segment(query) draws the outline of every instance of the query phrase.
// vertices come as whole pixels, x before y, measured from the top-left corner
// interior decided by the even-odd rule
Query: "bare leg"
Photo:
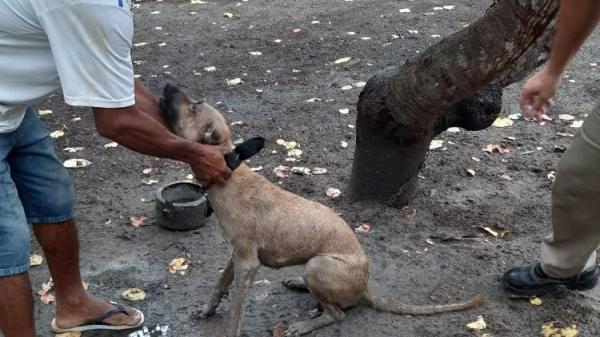
[[[340,308],[335,305],[331,304],[322,304],[324,308],[323,314],[317,318],[309,320],[292,323],[285,333],[285,337],[297,337],[303,335],[320,328],[342,320],[345,318],[345,314]]]
[[[208,303],[204,307],[200,315],[201,318],[206,318],[211,316],[215,314],[216,309],[220,302],[224,294],[231,285],[234,279],[234,272],[233,261],[234,260],[230,259],[224,271],[220,276],[215,289],[210,298]]]
[[[308,291],[304,278],[300,276],[294,276],[286,279],[282,282],[285,287],[295,290]]]
[[[247,252],[234,252],[234,279],[230,307],[225,329],[227,337],[237,337],[240,335],[241,325],[247,301],[247,298],[256,273],[260,266],[256,251],[251,251]]]
[[[78,326],[104,313],[115,308],[105,301],[90,296],[83,287],[79,267],[79,248],[76,227],[73,219],[62,223],[50,224],[39,224],[33,226],[36,237],[43,249],[54,282],[56,295],[56,326],[63,328],[69,328]],[[136,311],[128,309],[129,315],[119,314],[106,319],[104,322],[115,325],[136,325],[142,319]]]
[[[33,299],[32,292],[27,272],[17,275],[4,277],[0,277],[0,314],[0,331],[2,331],[5,337],[34,337],[36,336],[33,318]]]

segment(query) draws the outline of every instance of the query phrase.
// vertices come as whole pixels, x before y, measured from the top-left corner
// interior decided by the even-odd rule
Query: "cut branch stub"
[[[417,175],[424,162],[430,141],[435,135],[452,126],[459,126],[469,130],[479,130],[490,126],[500,112],[502,86],[518,80],[544,60],[542,51],[547,49],[551,34],[547,28],[552,25],[558,6],[558,0],[498,0],[482,17],[466,28],[448,37],[398,68],[388,68],[378,73],[370,79],[361,93],[358,104],[357,135],[350,190],[354,199],[364,199],[388,201],[400,206],[407,204],[413,195],[418,183]]]

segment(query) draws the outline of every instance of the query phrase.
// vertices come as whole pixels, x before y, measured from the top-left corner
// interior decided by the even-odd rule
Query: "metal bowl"
[[[170,230],[183,231],[196,229],[206,225],[212,212],[209,205],[208,200],[201,185],[187,181],[179,181],[167,184],[159,188],[156,193],[156,215],[158,224],[162,227]]]

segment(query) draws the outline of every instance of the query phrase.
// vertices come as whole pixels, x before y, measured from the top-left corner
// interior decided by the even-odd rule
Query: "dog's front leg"
[[[226,267],[218,279],[217,284],[208,302],[204,307],[200,315],[201,318],[206,318],[211,316],[215,314],[216,309],[220,302],[224,293],[228,290],[232,283],[234,279],[234,272],[233,261],[234,260],[230,259]]]
[[[231,298],[229,311],[225,329],[227,337],[239,337],[241,328],[241,325],[246,305],[249,292],[255,277],[256,273],[260,266],[260,262],[258,258],[256,250],[246,251],[235,250],[233,258],[234,270],[234,280],[233,287],[231,291]]]

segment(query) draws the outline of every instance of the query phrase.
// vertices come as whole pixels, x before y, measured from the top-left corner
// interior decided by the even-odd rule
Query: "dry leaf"
[[[340,64],[345,63],[351,60],[353,58],[349,57],[344,57],[339,59],[338,59],[333,62],[336,64]]]
[[[540,334],[544,337],[574,337],[578,335],[578,332],[575,324],[570,327],[564,328],[559,328],[554,326],[554,322],[548,322],[543,325]]]
[[[272,337],[283,337],[285,336],[285,332],[287,328],[286,324],[284,322],[280,321],[272,328]]]
[[[345,91],[350,90],[354,87],[351,85],[344,85],[346,86],[342,86],[341,89],[341,90]]]
[[[403,8],[398,11],[401,13],[409,13],[412,11],[408,8]]]
[[[42,285],[42,289],[41,289],[37,292],[40,297],[40,299],[44,304],[48,304],[54,301],[55,300],[54,295],[50,292],[53,290],[54,286],[52,279],[50,279],[50,280],[43,283]]]
[[[291,170],[292,173],[294,173],[302,175],[309,175],[311,174],[311,170],[309,168],[303,167],[292,167]]]
[[[212,66],[207,66],[209,67],[205,67],[204,70],[208,72],[212,72],[216,71],[216,67]]]
[[[151,168],[145,168],[147,169],[143,169],[142,172],[143,174],[148,175],[152,173],[153,169]]]
[[[132,216],[131,218],[130,216],[130,221],[131,225],[137,228],[143,225],[145,221],[145,220],[149,219],[145,216]]]
[[[56,130],[58,131],[54,131],[49,134],[51,138],[56,139],[63,137],[65,135],[64,131],[60,130]]]
[[[241,78],[233,78],[235,79],[227,80],[226,81],[227,85],[231,85],[229,86],[236,85],[242,83],[242,82]]]
[[[371,228],[371,227],[368,223],[364,223],[359,226],[355,228],[355,232],[358,233],[366,233],[370,232]]]
[[[79,151],[83,151],[84,149],[84,147],[67,147],[63,149],[65,151],[70,153],[74,153]]]
[[[189,266],[188,263],[185,258],[181,257],[180,258],[176,258],[172,260],[169,264],[169,272],[171,273],[175,273],[187,270]]]
[[[366,86],[367,82],[361,81],[357,82],[356,82],[352,85],[357,88],[361,88]]]
[[[189,174],[187,175],[186,175],[185,179],[189,180],[193,180],[194,178],[193,174]]]
[[[473,169],[467,169],[467,173],[468,175],[473,177],[474,175],[475,177],[476,173]]]
[[[289,151],[288,150],[287,156],[288,154],[288,157],[300,158],[303,153],[303,151],[299,149],[293,149]]]
[[[323,175],[327,173],[329,171],[325,168],[323,168],[315,167],[314,169],[313,167],[312,174],[315,175]]]
[[[482,226],[479,228],[486,232],[495,237],[499,237],[500,234],[496,231],[490,228],[491,227],[484,226]]]
[[[540,298],[536,297],[530,299],[530,303],[533,305],[538,306],[542,305],[542,300]]]
[[[234,16],[234,14],[229,12],[225,12],[223,15],[224,17],[229,18],[233,18]]]
[[[471,322],[466,325],[469,329],[478,330],[483,330],[487,328],[486,323],[483,317],[484,316],[478,316],[476,321]]]
[[[51,110],[38,110],[38,115],[40,116],[49,115],[47,114],[51,114],[54,112]]]
[[[583,125],[583,121],[581,120],[579,121],[574,121],[570,126],[570,127],[575,128],[579,128]]]
[[[341,141],[340,144],[342,148],[346,148],[348,147],[348,143],[345,141]]]
[[[298,145],[298,143],[294,141],[286,141],[282,139],[277,139],[276,142],[277,144],[282,146],[286,148],[286,150],[290,150],[295,149]]]
[[[507,127],[513,125],[513,123],[514,123],[512,119],[505,117],[500,117],[496,119],[492,125],[493,126],[499,128]]]
[[[145,185],[149,185],[147,186],[153,185],[159,182],[159,180],[156,180],[148,178],[144,178],[142,181],[142,183]]]
[[[343,109],[339,109],[339,113],[343,115],[349,114],[350,110],[351,109],[345,108]]]
[[[110,142],[112,143],[105,144],[104,147],[105,148],[114,148],[118,146],[118,143],[114,142]]]
[[[442,140],[432,140],[429,147],[429,150],[433,150],[438,149],[442,147],[443,147],[444,141]]]
[[[30,257],[30,265],[33,266],[38,266],[42,264],[43,260],[44,260],[42,256],[38,254],[32,254]]]
[[[126,300],[133,301],[140,301],[145,299],[146,295],[144,291],[140,289],[136,288],[129,288],[122,292],[121,297]]]
[[[448,10],[452,10],[456,7],[453,5],[446,5],[442,7],[445,9]]]
[[[510,152],[510,149],[504,145],[490,144],[488,144],[482,151],[492,154],[493,153],[498,153],[505,154]]]
[[[504,174],[499,175],[499,177],[505,180],[511,181],[512,179],[508,174],[502,173]]]
[[[326,194],[328,197],[335,198],[339,197],[341,195],[341,191],[340,190],[336,188],[331,187],[326,190]]]
[[[261,166],[255,167],[251,167],[251,169],[250,167],[251,171],[256,172],[261,171],[263,168],[262,164]]]
[[[249,53],[253,56],[261,56],[262,54],[262,52],[258,51],[250,51]]]
[[[279,178],[284,178],[289,176],[290,169],[288,166],[284,166],[280,165],[273,170],[273,173]]]
[[[91,162],[85,159],[67,159],[63,164],[64,167],[69,168],[83,168],[88,166],[92,163]]]
[[[322,101],[322,99],[318,98],[309,98],[311,99],[307,99],[306,102],[311,103],[313,103],[318,101]]]
[[[560,120],[569,121],[575,120],[575,117],[571,115],[567,114],[561,114],[558,116]]]

